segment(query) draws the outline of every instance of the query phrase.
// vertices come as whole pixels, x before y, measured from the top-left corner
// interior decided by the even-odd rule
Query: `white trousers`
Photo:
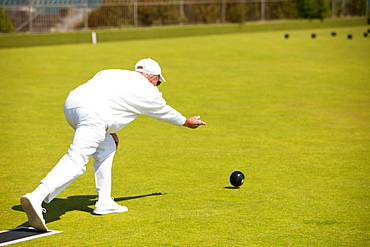
[[[41,182],[49,188],[50,194],[46,197],[44,201],[49,203],[61,192],[78,177],[86,171],[86,165],[92,155],[94,159],[94,169],[96,188],[99,198],[111,198],[111,179],[113,159],[116,151],[116,145],[112,136],[106,132],[107,126],[106,122],[91,110],[83,108],[64,109],[67,121],[75,130],[75,132],[72,143],[68,149],[68,153],[64,155],[56,165]]]

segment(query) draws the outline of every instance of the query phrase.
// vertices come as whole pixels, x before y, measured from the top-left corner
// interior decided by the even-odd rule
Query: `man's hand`
[[[200,116],[194,116],[190,118],[185,119],[187,120],[186,121],[183,126],[194,129],[199,127],[201,125],[206,125],[206,122],[204,122],[200,120]]]
[[[118,148],[119,140],[119,139],[116,133],[110,133],[110,134],[112,137],[116,145],[116,150]]]

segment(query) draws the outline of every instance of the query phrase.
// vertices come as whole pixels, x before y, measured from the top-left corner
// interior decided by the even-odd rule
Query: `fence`
[[[5,15],[11,22],[16,32],[60,32],[87,29],[97,29],[167,25],[178,25],[236,22],[257,21],[297,18],[297,11],[296,0],[176,0],[1,0],[0,5],[4,7]],[[367,0],[329,0],[329,2],[324,2],[326,7],[325,17],[331,17],[347,15],[354,16],[359,16],[367,14]]]

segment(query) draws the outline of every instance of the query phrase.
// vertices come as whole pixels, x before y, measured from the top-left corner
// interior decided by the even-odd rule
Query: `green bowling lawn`
[[[49,204],[45,204],[47,226],[62,233],[21,243],[16,246],[370,246],[370,39],[362,36],[369,26],[352,27],[260,32],[100,43],[4,49],[0,49],[0,113],[2,153],[0,157],[1,168],[1,211],[0,230],[10,229],[21,225],[28,226],[26,216],[20,207],[19,198],[24,194],[33,190],[69,147],[73,132],[64,119],[63,102],[70,91],[90,78],[100,70],[110,68],[132,69],[138,59],[151,57],[161,64],[166,82],[159,87],[169,104],[187,116],[199,115],[209,124],[194,130],[169,125],[141,116],[118,134],[121,142],[115,158],[113,177],[113,195],[119,203],[130,208],[127,213],[98,216],[91,214],[96,198],[92,163],[88,164],[87,171]],[[245,183],[237,190],[229,184],[229,175],[236,170],[242,171],[246,177]],[[335,37],[330,36],[332,31],[338,32]],[[314,33],[318,36],[313,40],[310,33]],[[284,38],[285,33],[289,33],[289,39]],[[347,40],[349,32],[354,36]]]

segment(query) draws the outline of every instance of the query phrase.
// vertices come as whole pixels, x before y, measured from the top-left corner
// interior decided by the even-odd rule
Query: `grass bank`
[[[139,28],[130,28],[107,30],[100,30],[94,31],[97,35],[97,42],[104,42],[145,39],[154,38],[183,37],[190,36],[207,35],[246,32],[251,32],[275,30],[314,29],[359,26],[366,25],[367,21],[366,18],[352,18],[350,19],[328,19],[323,21],[315,20],[302,20],[286,21],[262,22],[235,24],[201,25],[178,26]],[[80,31],[78,32],[52,33],[18,34],[6,34],[0,35],[0,48],[35,46],[43,46],[67,44],[92,43],[92,31]]]

